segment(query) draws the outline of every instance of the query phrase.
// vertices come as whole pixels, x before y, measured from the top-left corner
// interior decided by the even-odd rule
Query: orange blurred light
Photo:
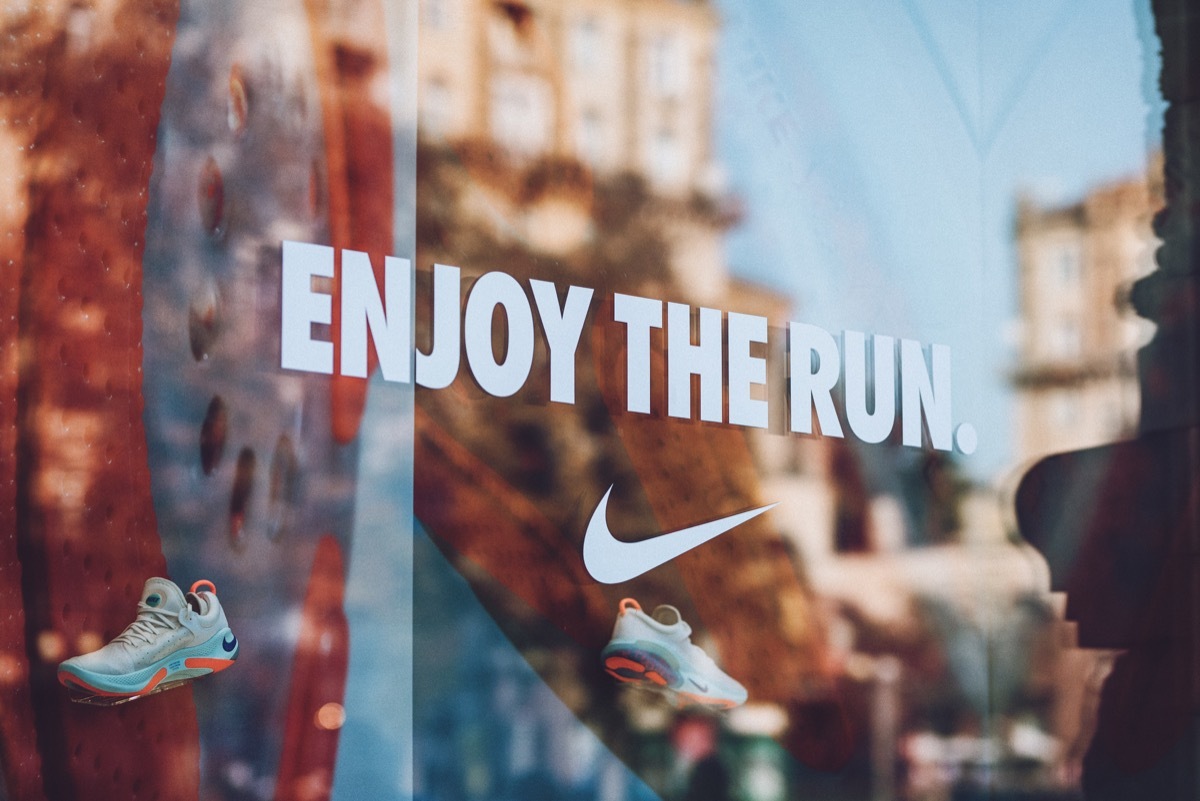
[[[100,649],[104,644],[102,637],[98,632],[92,631],[85,631],[78,636],[76,642],[77,651],[80,653],[89,653]]]
[[[19,656],[16,652],[0,652],[0,684],[7,685],[13,685],[23,681],[25,677],[25,673],[22,662]]]
[[[40,658],[46,662],[58,662],[64,658],[66,650],[66,640],[60,632],[52,630],[44,630],[37,635],[37,650]]]
[[[319,728],[325,730],[336,730],[341,728],[345,720],[345,712],[344,708],[341,704],[334,702],[330,702],[321,706],[315,714],[315,725]]]

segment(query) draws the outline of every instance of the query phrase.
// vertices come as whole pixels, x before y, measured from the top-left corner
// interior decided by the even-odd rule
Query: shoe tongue
[[[179,613],[185,605],[185,598],[179,587],[171,581],[161,578],[151,578],[146,581],[141,598],[141,602],[152,608]]]

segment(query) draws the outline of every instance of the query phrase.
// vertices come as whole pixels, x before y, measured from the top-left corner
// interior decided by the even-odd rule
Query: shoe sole
[[[709,696],[680,689],[684,684],[684,677],[677,660],[663,649],[651,643],[638,642],[611,643],[602,651],[602,658],[606,673],[621,682],[669,693],[678,705],[699,705],[721,709],[729,709],[738,705],[729,699]]]
[[[110,705],[143,697],[177,687],[199,677],[224,670],[233,665],[240,652],[240,644],[228,628],[224,628],[204,643],[181,650],[161,659],[149,666],[129,674],[111,675],[97,674],[77,666],[64,664],[58,671],[58,681],[72,692],[72,700],[77,702]],[[229,639],[233,640],[232,650],[226,650],[225,644]]]

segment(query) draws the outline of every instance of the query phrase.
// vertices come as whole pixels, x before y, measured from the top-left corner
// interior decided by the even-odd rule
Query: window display
[[[231,667],[237,657],[239,644],[231,630],[211,582],[197,581],[186,596],[174,583],[162,578],[150,578],[145,584],[135,620],[111,642],[99,650],[67,659],[59,667],[58,680],[72,692],[72,701],[108,705],[131,701]],[[208,584],[209,590],[199,588]]]
[[[1195,683],[1197,340],[1197,5],[1191,1],[738,3],[728,0],[115,0],[8,5],[1,13],[0,217],[0,622],[0,799],[274,799],[898,801],[1199,799]]]

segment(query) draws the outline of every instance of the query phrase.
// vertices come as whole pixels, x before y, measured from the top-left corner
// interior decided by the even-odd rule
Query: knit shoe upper
[[[161,682],[188,679],[226,667],[237,657],[238,643],[229,628],[225,614],[214,591],[200,589],[202,585],[212,586],[210,582],[197,582],[186,596],[175,583],[163,578],[150,578],[144,585],[136,619],[110,642],[96,651],[67,659],[59,667],[59,678],[62,683],[102,694],[131,695],[147,693]]]
[[[619,680],[671,692],[681,703],[696,703],[729,708],[746,702],[748,696],[744,687],[722,671],[705,651],[691,642],[692,630],[675,607],[666,604],[658,607],[648,616],[633,599],[625,599],[621,603],[612,638],[602,655],[607,672]]]

